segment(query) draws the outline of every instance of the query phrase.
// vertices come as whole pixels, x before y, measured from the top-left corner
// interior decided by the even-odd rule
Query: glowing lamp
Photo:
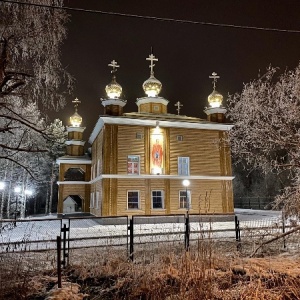
[[[187,188],[190,184],[190,181],[186,179],[182,181],[183,186]]]
[[[18,186],[14,188],[14,192],[16,193],[20,193],[21,191],[21,187]]]
[[[32,190],[25,190],[25,192],[24,193],[29,196],[31,196],[33,194]]]
[[[153,174],[160,175],[162,172],[162,168],[158,167],[154,167],[152,170]]]

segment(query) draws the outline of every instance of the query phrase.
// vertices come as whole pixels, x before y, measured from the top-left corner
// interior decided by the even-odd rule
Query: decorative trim
[[[127,101],[128,100],[116,99],[101,99],[101,102],[104,107],[108,106],[109,105],[117,105],[123,107],[126,105]]]
[[[225,114],[227,111],[228,110],[222,107],[216,107],[214,108],[207,108],[203,111],[208,115],[212,115],[210,114],[218,113]]]
[[[98,134],[104,125],[105,124],[127,125],[132,126],[136,125],[137,126],[143,126],[156,127],[157,120],[151,120],[139,119],[123,117],[118,117],[100,116],[89,139],[89,143],[92,144],[96,138]],[[234,124],[212,123],[205,121],[195,122],[173,121],[169,121],[159,120],[159,127],[182,128],[198,129],[211,130],[227,131],[234,127]]]
[[[140,106],[141,104],[154,103],[160,103],[164,105],[168,105],[169,101],[166,99],[162,97],[144,97],[140,98],[137,98],[136,104],[138,105],[136,106]]]
[[[65,158],[61,157],[63,158],[58,158],[56,161],[57,164],[78,164],[91,165],[92,161],[87,159],[85,160],[86,159],[75,158],[71,159],[73,158]]]
[[[88,181],[57,181],[57,184],[60,185],[86,185],[88,184],[89,186],[90,182]]]
[[[67,145],[71,145],[84,146],[85,142],[85,141],[72,140],[69,140],[65,141],[66,146]]]
[[[85,127],[81,127],[67,126],[67,132],[82,132],[87,128]]]
[[[182,175],[183,176],[177,175],[141,175],[111,174],[103,174],[91,181],[91,183],[95,183],[97,181],[106,178],[127,179],[172,179],[181,180],[185,179],[194,180],[232,180],[236,177],[232,176],[221,176],[201,175],[194,175],[190,176]]]

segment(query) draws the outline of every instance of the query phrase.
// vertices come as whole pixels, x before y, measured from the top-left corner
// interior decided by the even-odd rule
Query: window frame
[[[95,205],[94,200],[94,192],[91,192],[90,195],[90,208],[94,208],[94,203]]]
[[[127,155],[127,175],[140,175],[140,155]],[[138,158],[138,162],[137,160],[138,166],[138,173],[133,173],[135,172],[129,173],[128,170],[129,170],[128,165],[130,163],[134,164],[136,162],[132,161],[134,162],[129,161],[130,156],[131,157],[134,158]],[[132,169],[133,170],[134,170],[133,166]]]
[[[189,190],[179,190],[179,209],[183,209],[190,210],[192,207],[191,202],[192,204],[191,197],[191,190],[187,189]],[[186,202],[185,201],[186,195],[186,191],[187,193],[188,202]],[[181,205],[183,203],[185,203],[186,205],[186,207]],[[188,205],[186,204],[188,203]]]
[[[183,176],[189,176],[190,174],[190,157],[184,156],[186,157],[180,156],[178,158],[178,166],[177,164],[178,171],[178,175]],[[183,160],[186,159],[187,161],[188,162],[184,165],[188,166],[184,168]],[[183,170],[186,169],[186,171]]]
[[[165,209],[164,204],[164,190],[151,190],[151,209],[155,210],[164,209]],[[155,197],[153,194],[155,192],[161,192],[161,207],[157,208],[159,207],[154,207],[154,206],[153,203],[154,205],[153,198],[156,197],[160,197],[156,195]]]
[[[139,210],[140,208],[140,191],[138,190],[127,190],[127,210]],[[129,207],[129,193],[137,193],[137,198],[138,198],[137,206],[136,208],[132,207],[134,208]]]
[[[99,204],[100,196],[100,192],[98,191],[96,191],[96,201],[95,208],[98,209],[99,209]]]

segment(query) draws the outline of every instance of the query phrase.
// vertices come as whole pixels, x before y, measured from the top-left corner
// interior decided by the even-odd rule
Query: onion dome
[[[208,96],[208,102],[211,107],[221,107],[223,99],[223,97],[220,93],[215,90]]]
[[[149,79],[146,80],[143,84],[143,88],[145,92],[148,97],[157,97],[160,92],[162,87],[162,83],[152,75],[151,75]]]
[[[208,97],[208,102],[210,106],[210,107],[214,108],[223,106],[222,105],[223,97],[220,93],[216,91],[216,83],[218,78],[220,78],[221,77],[216,74],[218,73],[213,72],[211,76],[208,77],[213,79],[213,91]]]
[[[108,66],[112,67],[111,73],[113,74],[112,78],[112,82],[106,86],[105,90],[107,95],[109,99],[117,99],[121,96],[122,90],[122,89],[121,85],[116,82],[116,76],[115,74],[118,68],[120,67],[114,59]]]
[[[77,97],[76,99],[72,101],[75,105],[74,104],[75,109],[75,113],[70,117],[70,122],[73,127],[80,127],[80,126],[82,122],[82,117],[78,114],[77,109],[79,103],[81,103]]]
[[[109,99],[117,99],[121,96],[122,90],[122,89],[121,85],[116,82],[116,78],[117,77],[113,76],[112,82],[106,86],[105,90],[107,95]]]
[[[80,127],[80,126],[82,122],[82,118],[76,111],[70,118],[70,123],[71,123],[73,127]]]

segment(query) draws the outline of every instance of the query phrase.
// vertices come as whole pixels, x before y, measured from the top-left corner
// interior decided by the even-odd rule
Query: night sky
[[[214,71],[221,76],[217,84],[217,90],[225,96],[242,90],[243,84],[257,77],[260,69],[262,74],[270,64],[283,70],[295,68],[300,60],[300,33],[288,33],[176,23],[81,12],[69,12],[71,16],[68,26],[68,36],[63,47],[62,57],[63,63],[76,79],[74,93],[69,97],[67,107],[55,115],[68,125],[70,115],[74,112],[72,101],[77,96],[82,103],[79,107],[79,113],[83,118],[83,126],[87,127],[84,138],[87,140],[98,118],[104,112],[99,98],[105,97],[105,87],[111,80],[110,69],[107,65],[114,59],[121,65],[117,73],[117,82],[123,86],[123,98],[127,99],[127,104],[124,108],[124,112],[137,111],[136,98],[145,96],[142,86],[143,82],[149,78],[149,62],[145,60],[153,46],[153,53],[159,59],[154,69],[156,78],[162,82],[163,86],[160,96],[169,100],[168,113],[177,113],[174,104],[179,100],[183,105],[181,115],[205,118],[203,110],[207,103],[207,97],[212,91],[212,84],[209,76]],[[91,0],[87,1],[73,0],[65,0],[65,6],[133,14],[225,24],[300,30],[300,0],[222,0],[196,1],[162,0],[158,1],[130,0]]]

